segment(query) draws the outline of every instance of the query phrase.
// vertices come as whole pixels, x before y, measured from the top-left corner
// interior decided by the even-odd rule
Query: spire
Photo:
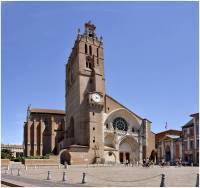
[[[28,122],[30,116],[31,106],[31,104],[29,104],[27,110],[27,118],[26,118]]]

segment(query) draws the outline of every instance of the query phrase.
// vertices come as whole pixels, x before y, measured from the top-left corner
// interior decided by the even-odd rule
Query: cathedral
[[[48,154],[57,155],[61,163],[76,164],[109,163],[121,163],[128,162],[132,163],[141,162],[144,158],[148,158],[155,149],[155,135],[151,130],[151,121],[136,114],[127,108],[107,94],[105,88],[104,57],[103,38],[96,35],[96,26],[89,21],[85,25],[85,30],[82,34],[79,29],[77,37],[66,65],[65,96],[65,110],[60,110],[33,108],[29,106],[27,112],[27,118],[24,124],[24,136],[25,156],[42,156]]]

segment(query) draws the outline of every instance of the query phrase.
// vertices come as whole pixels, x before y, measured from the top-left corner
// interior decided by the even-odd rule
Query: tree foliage
[[[1,158],[4,159],[8,159],[12,160],[14,158],[13,154],[14,153],[7,149],[2,149],[1,152]]]

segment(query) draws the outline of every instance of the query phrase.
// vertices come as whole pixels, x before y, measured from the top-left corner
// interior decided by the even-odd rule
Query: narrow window
[[[85,52],[87,55],[87,44],[85,44]]]
[[[107,108],[108,110],[109,112],[109,107]]]
[[[92,65],[93,64],[89,63],[89,68],[92,69]]]
[[[93,143],[95,143],[95,137],[93,137]]]
[[[89,52],[91,56],[92,54],[92,48],[93,47],[89,46]]]
[[[93,117],[95,115],[94,111],[93,113]]]
[[[99,51],[97,47],[97,58],[99,55]]]
[[[93,127],[93,130],[95,130],[95,127]]]
[[[88,67],[88,62],[86,62],[86,67]]]

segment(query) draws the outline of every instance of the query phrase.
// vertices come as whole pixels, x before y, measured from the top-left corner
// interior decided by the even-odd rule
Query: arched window
[[[89,68],[92,69],[92,65],[93,64],[89,63]]]
[[[71,116],[70,121],[69,134],[70,137],[74,137],[74,118],[72,117]]]
[[[89,46],[89,54],[92,55],[92,48],[93,47]]]
[[[87,55],[87,44],[85,44],[85,52]]]

